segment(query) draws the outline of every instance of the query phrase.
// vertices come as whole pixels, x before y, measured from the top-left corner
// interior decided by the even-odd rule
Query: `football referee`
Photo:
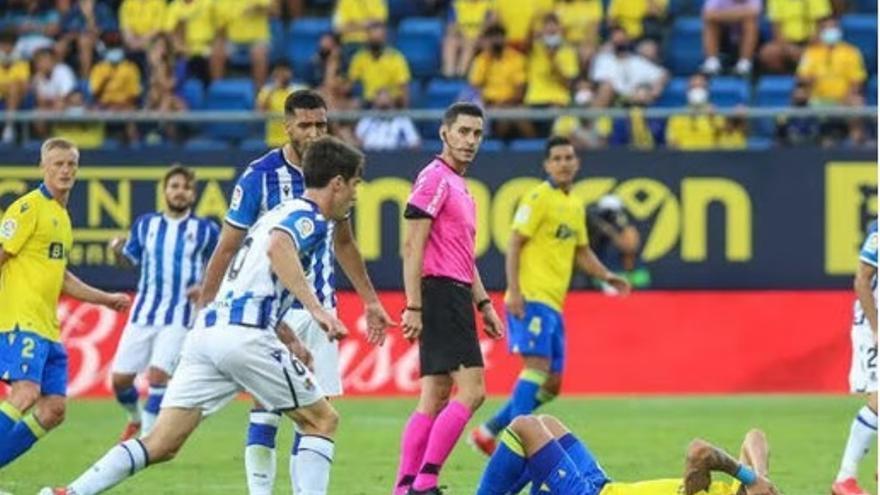
[[[482,315],[487,335],[494,339],[502,338],[503,326],[488,297],[475,265],[475,203],[467,188],[464,175],[475,157],[483,135],[484,119],[482,110],[474,104],[458,102],[446,110],[440,130],[443,152],[423,169],[416,180],[404,215],[408,226],[404,250],[403,271],[407,305],[403,315],[404,335],[410,340],[419,339],[421,383],[420,399],[402,434],[400,462],[394,495],[436,495],[441,493],[437,485],[439,473],[471,416],[484,401],[485,391],[482,356],[478,340],[473,308],[474,303]],[[450,398],[453,384],[458,391]]]

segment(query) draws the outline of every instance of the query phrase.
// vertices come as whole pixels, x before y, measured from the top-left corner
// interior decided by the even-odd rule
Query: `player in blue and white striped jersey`
[[[195,200],[195,175],[190,169],[175,165],[164,175],[163,184],[167,210],[146,214],[135,221],[127,238],[116,238],[110,242],[121,265],[140,267],[137,293],[128,322],[118,346],[112,369],[112,381],[117,400],[129,414],[129,421],[120,438],[125,441],[140,432],[146,435],[157,416],[166,386],[176,364],[182,343],[195,315],[194,303],[207,261],[216,246],[219,230],[214,222],[194,216],[191,211]],[[138,392],[134,385],[136,375],[145,371],[149,387],[147,400],[140,411]]]
[[[199,305],[204,305],[214,300],[222,277],[239,249],[248,229],[269,209],[300,196],[304,189],[303,171],[298,165],[311,143],[328,133],[327,107],[322,97],[313,91],[303,90],[290,93],[285,102],[285,129],[290,141],[282,147],[271,151],[251,163],[240,177],[233,191],[228,212],[221,231],[217,249],[208,264]],[[385,330],[392,322],[383,308],[366,272],[363,260],[355,242],[350,221],[346,218],[334,223],[331,243],[320,266],[324,275],[315,279],[315,286],[326,308],[335,312],[335,279],[333,263],[326,260],[335,256],[346,275],[365,304],[369,343],[379,344],[384,341]],[[272,494],[276,468],[275,437],[280,416],[256,404],[250,415],[245,460],[249,495]],[[330,342],[305,311],[295,308],[285,315],[284,322],[302,338],[314,358],[315,376],[328,396],[342,395],[337,342]]]
[[[199,313],[194,329],[187,336],[177,373],[170,383],[168,393],[153,431],[142,439],[132,439],[115,446],[67,487],[41,490],[40,495],[94,495],[105,491],[147,467],[170,460],[181,448],[204,416],[217,411],[231,401],[242,390],[247,391],[272,410],[283,412],[293,420],[302,434],[290,466],[298,465],[295,494],[326,495],[335,448],[333,442],[339,418],[313,374],[279,341],[280,333],[290,330],[276,324],[293,301],[298,301],[332,339],[347,335],[347,329],[318,299],[309,280],[315,274],[310,268],[333,241],[328,228],[331,222],[344,219],[355,200],[357,184],[361,181],[363,154],[334,138],[324,137],[311,147],[305,157],[304,166],[309,186],[303,198],[283,204],[266,214],[252,227],[222,280],[219,297]],[[297,338],[292,334],[286,337],[296,344]]]
[[[877,295],[878,229],[877,222],[873,221],[870,225],[859,255],[859,261],[854,282],[854,286],[857,298],[854,304],[854,316],[851,333],[852,348],[852,362],[849,376],[851,392],[867,394],[867,404],[860,409],[853,420],[839,471],[831,490],[833,495],[864,495],[868,493],[858,486],[858,466],[872,445],[876,445],[878,422],[878,392],[877,373],[878,333]]]

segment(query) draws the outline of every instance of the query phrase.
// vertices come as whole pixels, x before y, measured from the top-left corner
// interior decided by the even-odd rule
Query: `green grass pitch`
[[[767,431],[771,446],[771,475],[787,495],[816,495],[828,493],[852,419],[862,402],[860,397],[832,396],[702,396],[698,397],[606,397],[562,398],[544,410],[562,418],[588,443],[611,477],[620,481],[680,476],[685,446],[690,439],[699,435],[736,453],[744,431],[755,425]],[[242,454],[249,403],[237,400],[220,413],[204,422],[174,462],[146,470],[111,493],[139,494],[245,494]],[[335,402],[342,415],[330,495],[388,495],[396,469],[400,429],[416,400],[408,399],[343,399]],[[16,463],[0,472],[0,489],[15,494],[34,494],[42,485],[58,485],[70,481],[110,447],[123,427],[123,412],[111,401],[79,400],[70,403],[67,422]],[[472,494],[486,460],[462,443],[455,450],[440,479],[452,495]],[[291,440],[291,427],[283,426],[279,438],[279,474],[275,493],[290,493],[286,462]],[[876,493],[877,449],[873,449],[861,467],[861,483],[872,493]],[[476,419],[484,419],[500,404],[499,398],[486,403]]]

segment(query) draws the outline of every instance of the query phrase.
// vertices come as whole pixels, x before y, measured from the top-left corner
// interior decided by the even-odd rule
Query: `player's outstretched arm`
[[[877,339],[878,323],[877,306],[873,294],[872,282],[877,273],[877,267],[863,261],[860,261],[854,280],[854,288],[864,313],[868,320],[871,329]]]
[[[386,328],[394,324],[381,302],[369,277],[365,264],[354,237],[350,221],[349,219],[337,223],[334,233],[334,246],[337,260],[359,296],[363,301],[365,306],[368,332],[368,341],[372,344],[381,345],[385,339]]]
[[[422,329],[422,322],[421,313],[423,303],[421,289],[422,268],[425,248],[432,224],[432,218],[413,218],[407,220],[407,231],[403,251],[403,279],[406,298],[406,307],[404,311],[402,321],[404,337],[412,341],[418,339]]]
[[[620,294],[625,295],[629,293],[631,288],[629,282],[625,279],[608,270],[605,266],[596,256],[592,249],[587,245],[576,247],[576,262],[579,268],[586,273],[591,276],[604,281],[617,289]]]
[[[271,269],[283,284],[315,319],[328,334],[331,339],[339,339],[345,337],[348,333],[346,328],[339,320],[328,313],[323,307],[312,290],[300,263],[290,261],[300,259],[298,251],[289,233],[279,230],[275,230],[271,233],[268,253]]]
[[[215,299],[223,276],[236,253],[240,247],[247,231],[233,226],[225,222],[220,233],[218,244],[206,267],[202,283],[198,306],[203,307]]]
[[[62,293],[84,302],[102,305],[117,311],[124,311],[130,304],[130,299],[125,293],[111,293],[100,290],[87,284],[74,275],[70,271],[66,271],[65,274],[62,287]]]
[[[711,483],[711,472],[716,471],[723,472],[741,481],[745,488],[746,493],[750,495],[776,495],[778,492],[771,482],[767,479],[765,474],[761,474],[750,464],[741,463],[725,451],[703,440],[697,439],[692,441],[688,448],[684,478],[685,495],[693,495],[702,491],[707,491]],[[756,443],[750,453],[760,459],[761,453]]]

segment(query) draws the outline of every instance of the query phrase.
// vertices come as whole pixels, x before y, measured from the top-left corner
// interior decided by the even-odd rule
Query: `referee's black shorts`
[[[460,368],[483,367],[483,360],[479,344],[474,313],[471,287],[455,280],[439,277],[425,277],[422,281],[423,328],[419,343],[421,376],[447,374]]]

